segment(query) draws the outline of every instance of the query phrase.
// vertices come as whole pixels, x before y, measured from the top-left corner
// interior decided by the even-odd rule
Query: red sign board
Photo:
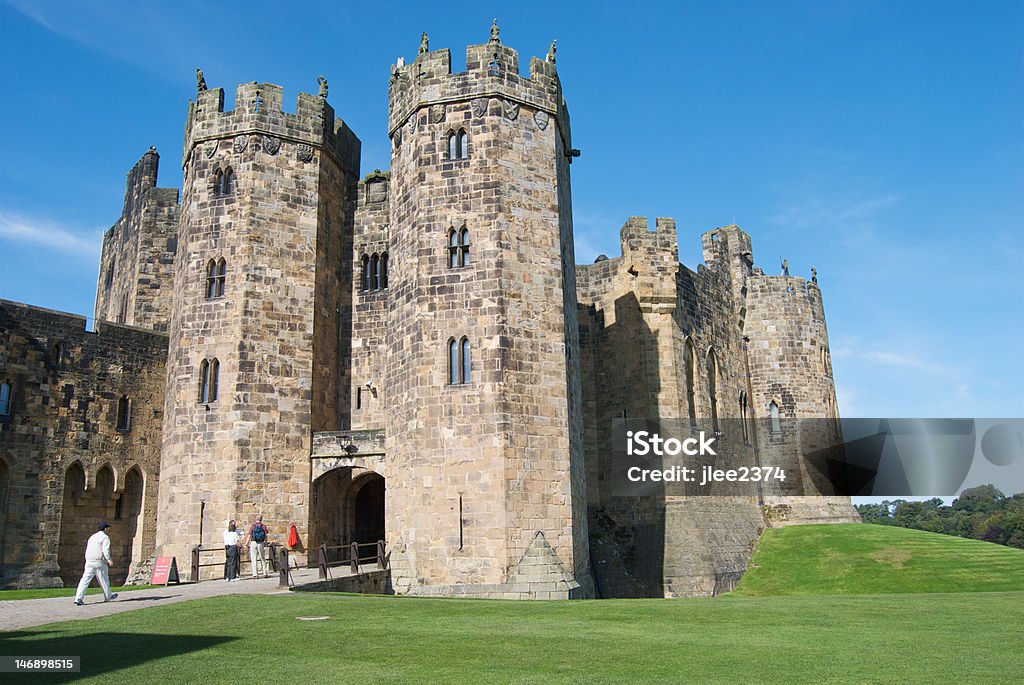
[[[166,585],[170,583],[180,583],[176,561],[176,557],[166,556],[157,557],[153,569],[151,584],[156,585]]]

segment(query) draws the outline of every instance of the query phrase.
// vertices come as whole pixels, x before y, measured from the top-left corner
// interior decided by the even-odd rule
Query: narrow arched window
[[[199,374],[200,380],[198,399],[199,403],[204,403],[208,402],[209,386],[209,361],[205,359],[201,361]]]
[[[385,285],[386,254],[382,254],[376,263],[376,273],[375,277],[377,283],[378,289],[384,289]]]
[[[218,169],[214,172],[213,183],[213,190],[214,196],[218,197],[222,195],[223,175],[223,170]]]
[[[106,273],[105,282],[105,288],[109,290],[113,283],[114,277],[115,261],[113,257],[112,257]]]
[[[9,382],[0,383],[0,416],[6,416],[10,415],[11,405],[11,386]]]
[[[118,401],[117,409],[116,426],[118,431],[126,432],[130,430],[130,418],[131,400],[126,396],[122,396]]]
[[[449,268],[457,268],[459,265],[459,236],[453,227],[449,231],[448,239],[449,245]]]
[[[460,383],[459,347],[457,342],[454,338],[450,338],[448,344],[448,368],[449,384],[455,385]]]
[[[461,383],[469,383],[471,379],[471,365],[470,344],[469,339],[464,337],[461,342],[460,350],[461,358],[461,365],[462,371]]]
[[[233,193],[235,181],[233,171],[230,167],[224,171],[222,179],[221,192],[221,196],[227,196]]]
[[[218,263],[217,267],[216,288],[216,297],[222,297],[225,291],[226,271],[226,260],[222,257]]]
[[[468,384],[471,379],[471,346],[467,337],[463,337],[458,341],[454,338],[450,338],[448,342],[448,370],[449,384],[453,385]]]
[[[777,433],[781,431],[781,426],[779,410],[777,403],[773,400],[769,405],[770,429],[772,433]]]
[[[363,291],[367,291],[371,290],[371,279],[370,260],[369,256],[364,254],[362,258],[362,269]]]
[[[63,364],[65,352],[65,349],[63,343],[59,342],[54,345],[52,352],[52,361],[54,365],[59,367]]]
[[[740,415],[743,439],[744,444],[750,444],[750,435],[748,423],[748,402],[746,392],[741,392],[739,399],[739,403]]]
[[[206,299],[214,299],[217,295],[217,264],[215,260],[211,259],[207,264],[206,293]]]
[[[389,260],[388,255],[385,251],[381,256],[381,288],[384,289],[388,288],[388,262]]]
[[[695,357],[692,342],[687,338],[684,343],[683,357],[683,361],[685,381],[685,391],[691,429],[697,426],[697,419],[695,407],[695,394],[694,390],[695,368]]]
[[[465,129],[461,129],[457,132],[451,130],[448,135],[448,156],[449,160],[460,160],[468,158],[468,135]]]
[[[122,296],[121,307],[118,317],[117,323],[127,323],[129,304],[128,294],[125,294]]]
[[[215,358],[210,360],[204,359],[200,365],[200,384],[199,401],[202,405],[217,401],[219,374],[219,361]]]
[[[459,268],[469,265],[469,230],[464,226],[458,231],[453,227],[450,228],[448,234],[449,268]]]
[[[460,233],[460,240],[462,252],[461,262],[461,266],[468,266],[470,263],[470,254],[469,233],[468,228],[463,227]]]
[[[458,134],[453,131],[449,132],[448,141],[448,156],[449,160],[455,160],[460,158],[458,140]]]
[[[380,268],[379,263],[379,254],[373,254],[370,259],[370,271],[369,290],[378,290],[380,286],[379,285]]]
[[[715,433],[719,432],[719,424],[717,406],[717,363],[715,354],[712,348],[708,353],[706,364],[708,379],[708,386],[710,407],[712,423],[712,428]]]
[[[218,400],[219,370],[219,362],[215,357],[210,364],[210,394],[209,401],[212,402]]]

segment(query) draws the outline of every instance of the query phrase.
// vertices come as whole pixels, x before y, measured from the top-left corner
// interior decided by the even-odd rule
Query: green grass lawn
[[[11,590],[0,591],[0,601],[36,599],[59,597],[74,597],[77,588],[48,588],[46,589]],[[148,589],[162,586],[148,585],[117,586],[112,588],[112,592],[117,593]],[[101,589],[94,585],[87,590],[87,595],[101,594]]]
[[[76,682],[143,683],[309,682],[610,683],[694,682],[707,683],[848,683],[1021,682],[1024,678],[1024,592],[868,596],[738,597],[723,599],[526,602],[332,595],[234,596],[196,601],[9,633],[0,633],[0,653],[10,655],[82,656],[83,670]],[[70,676],[33,676],[32,682],[67,682]],[[328,616],[323,621],[300,621],[298,616]]]
[[[1024,551],[985,542],[897,527],[865,524],[796,526],[766,530],[760,540],[748,570],[732,596],[962,592],[1010,591],[1024,590]]]

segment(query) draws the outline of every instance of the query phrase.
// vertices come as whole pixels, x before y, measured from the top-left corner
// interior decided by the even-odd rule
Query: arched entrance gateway
[[[379,473],[356,467],[340,467],[326,473],[315,480],[313,486],[313,514],[310,528],[311,532],[312,550],[324,543],[329,546],[376,542],[385,538],[385,513],[384,509],[385,481]],[[316,554],[310,554],[310,563],[315,564],[317,560]]]

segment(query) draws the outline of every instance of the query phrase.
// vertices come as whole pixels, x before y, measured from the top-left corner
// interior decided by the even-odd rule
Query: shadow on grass
[[[194,635],[142,634],[106,632],[67,637],[58,631],[36,631],[17,631],[0,633],[0,655],[11,656],[55,657],[80,656],[81,669],[79,673],[41,673],[33,675],[32,682],[65,683],[88,677],[96,676],[164,658],[209,649],[240,638],[217,635]]]

